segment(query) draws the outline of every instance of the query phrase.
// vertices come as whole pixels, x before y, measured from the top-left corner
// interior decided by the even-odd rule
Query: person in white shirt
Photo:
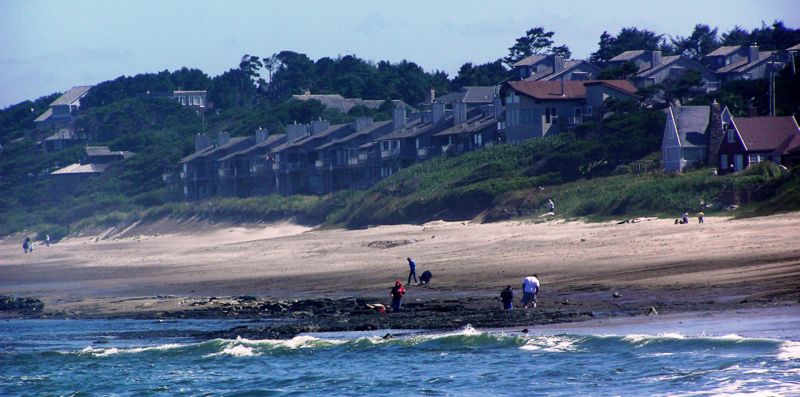
[[[523,281],[523,285],[522,287],[523,291],[522,304],[523,308],[527,309],[531,304],[535,309],[536,305],[536,297],[540,288],[540,283],[538,279],[538,275],[534,274],[533,276],[526,277]]]

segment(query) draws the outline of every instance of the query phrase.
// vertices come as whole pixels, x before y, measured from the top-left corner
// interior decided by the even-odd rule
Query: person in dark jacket
[[[509,285],[500,293],[500,298],[503,304],[503,309],[509,311],[513,310],[513,288]]]
[[[31,241],[30,237],[26,237],[24,240],[22,247],[23,246],[24,253],[28,253],[29,249],[31,245]]]
[[[406,291],[399,279],[398,279],[395,284],[390,293],[392,300],[391,306],[393,312],[401,311],[402,300],[404,295]]]
[[[415,283],[419,283],[417,279],[416,272],[416,264],[414,260],[412,258],[408,257],[407,259],[409,267],[409,274],[408,276],[407,285],[410,285],[412,277],[413,277]]]
[[[430,281],[432,277],[432,273],[428,270],[427,270],[423,272],[420,277],[420,284],[425,285],[429,284]]]

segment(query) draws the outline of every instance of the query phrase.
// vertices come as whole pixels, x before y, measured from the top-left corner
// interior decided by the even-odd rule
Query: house
[[[90,177],[101,174],[114,163],[123,161],[136,154],[128,151],[112,151],[106,146],[86,146],[84,158],[78,163],[72,164],[54,171],[50,175],[54,182],[52,189],[56,193],[68,193],[73,191],[77,186]]]
[[[198,112],[204,112],[207,106],[207,91],[203,90],[179,90],[172,92],[172,98],[184,106],[187,106]]]
[[[708,159],[716,159],[717,155],[716,151],[722,139],[722,125],[720,107],[716,102],[710,106],[670,106],[665,112],[667,116],[661,145],[663,170],[667,172],[682,172],[688,168],[710,165]],[[712,166],[716,163],[711,161]]]
[[[549,81],[561,79],[568,80],[590,80],[595,78],[602,69],[598,66],[583,60],[568,60],[564,57],[559,55],[551,55],[540,54],[529,56],[511,65],[511,80],[520,80]]]
[[[633,50],[635,51],[626,51],[609,60],[609,64],[613,67],[617,67],[627,62],[632,62],[639,68],[632,78],[634,84],[640,88],[663,84],[667,82],[676,80],[691,70],[699,74],[704,85],[699,89],[703,92],[716,91],[719,87],[719,78],[713,70],[700,63],[682,55],[662,56],[662,51]]]
[[[47,152],[52,152],[59,151],[78,144],[85,140],[85,139],[75,132],[70,128],[61,128],[43,140],[42,144]]]
[[[770,71],[779,70],[783,67],[783,63],[778,60],[774,51],[759,51],[759,46],[753,45],[751,46],[722,46],[705,55],[704,58],[711,68],[718,74],[719,78],[722,82],[726,82],[736,80],[751,80],[768,78]]]
[[[219,132],[215,145],[206,135],[197,134],[195,144],[195,152],[179,160],[180,174],[180,182],[184,199],[194,200],[212,196],[218,193],[218,176],[221,164],[217,160],[229,154],[243,149],[253,144],[253,137],[230,137],[227,133]]]
[[[75,115],[78,111],[80,107],[80,101],[89,91],[92,87],[90,84],[85,86],[76,86],[71,88],[51,103],[48,109],[34,120],[37,129],[46,131],[50,130],[54,132],[66,128],[71,128],[75,119]]]
[[[338,94],[313,94],[306,92],[307,93],[292,96],[289,100],[304,101],[314,100],[318,101],[328,109],[334,109],[346,114],[354,107],[359,106],[363,106],[372,110],[377,109],[386,101],[382,100],[367,100],[359,98],[346,98]],[[401,100],[390,100],[395,107],[399,106],[403,107],[408,111],[414,111],[415,109]]]
[[[220,195],[242,197],[275,193],[274,184],[274,176],[272,172],[271,162],[267,162],[265,156],[274,148],[286,142],[285,134],[275,135],[269,135],[267,130],[260,128],[255,132],[254,145],[221,157],[219,161],[218,183]]]
[[[504,109],[504,130],[505,138],[508,143],[519,143],[527,139],[558,133],[578,125],[587,119],[593,117],[594,113],[600,110],[605,100],[610,98],[639,100],[636,88],[631,82],[623,80],[607,80],[565,81],[507,81],[501,88]]]
[[[433,141],[439,153],[450,155],[456,155],[466,152],[476,150],[498,143],[500,139],[499,120],[503,112],[499,97],[494,97],[495,103],[477,108],[470,109],[458,102],[453,105],[453,125],[445,130],[433,134]]]
[[[728,112],[722,112],[724,138],[719,147],[717,163],[721,172],[738,172],[754,164],[765,161],[771,161],[776,164],[787,165],[797,164],[800,157],[800,128],[794,116],[766,117],[735,117]]]

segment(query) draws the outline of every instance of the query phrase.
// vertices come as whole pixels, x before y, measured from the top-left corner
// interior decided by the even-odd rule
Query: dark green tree
[[[696,24],[691,35],[687,37],[679,36],[671,39],[672,44],[677,53],[698,61],[702,60],[703,56],[717,48],[720,44],[717,34],[718,30],[716,27],[712,29],[709,25],[703,24]]]
[[[570,56],[570,51],[566,45],[553,47],[554,43],[552,39],[554,35],[554,31],[547,31],[542,27],[534,27],[527,31],[525,36],[517,38],[515,44],[509,48],[509,55],[502,59],[506,64],[511,65],[529,56],[534,55],[553,53],[560,55]]]
[[[666,44],[663,35],[659,35],[651,31],[634,27],[628,27],[623,29],[615,36],[610,36],[606,31],[601,35],[598,50],[590,55],[590,59],[594,62],[602,64],[625,51],[638,50],[643,50],[647,51],[660,50],[666,53],[672,52],[672,48]]]
[[[488,86],[495,85],[508,77],[508,71],[503,65],[502,60],[499,59],[495,61],[475,66],[468,62],[461,66],[458,73],[451,82],[451,90],[456,91],[465,86]]]

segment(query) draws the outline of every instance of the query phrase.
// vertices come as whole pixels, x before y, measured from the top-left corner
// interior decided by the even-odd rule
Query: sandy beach
[[[702,224],[675,225],[671,219],[642,219],[634,223],[595,223],[537,220],[483,224],[468,222],[433,222],[422,225],[381,226],[362,230],[318,230],[288,223],[244,226],[214,225],[193,221],[167,221],[135,227],[110,236],[107,232],[96,235],[69,238],[48,247],[38,244],[33,254],[22,253],[20,235],[0,240],[0,295],[34,296],[45,302],[45,313],[103,316],[191,310],[190,303],[210,297],[251,296],[268,299],[338,298],[356,296],[387,300],[388,291],[395,279],[405,280],[408,270],[405,258],[410,256],[418,262],[418,274],[429,269],[434,275],[430,287],[410,286],[407,301],[477,299],[493,306],[501,288],[509,283],[518,289],[523,277],[537,272],[542,282],[540,310],[582,309],[597,310],[631,307],[656,307],[661,313],[774,306],[800,305],[800,245],[797,241],[800,212],[767,217],[738,220],[711,216]]]

